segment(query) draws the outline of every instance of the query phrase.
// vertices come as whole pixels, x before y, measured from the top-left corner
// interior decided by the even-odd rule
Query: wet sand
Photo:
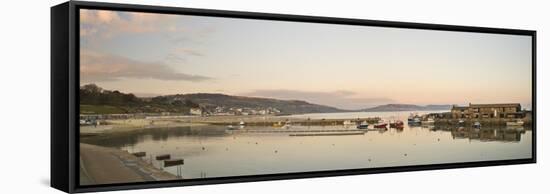
[[[125,151],[82,143],[80,145],[80,153],[81,167],[80,171],[81,183],[83,185],[96,184],[106,184],[121,183],[138,182],[151,181],[170,180],[179,179],[176,176],[156,168],[142,160]]]

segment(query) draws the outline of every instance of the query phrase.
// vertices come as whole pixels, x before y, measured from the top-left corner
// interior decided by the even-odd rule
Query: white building
[[[190,110],[190,114],[195,115],[202,115],[202,109],[200,108],[191,108]]]

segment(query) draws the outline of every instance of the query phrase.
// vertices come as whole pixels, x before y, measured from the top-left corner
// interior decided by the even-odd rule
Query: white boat
[[[428,120],[421,121],[421,124],[426,125],[433,125],[435,123],[434,119],[430,118],[426,119]]]
[[[523,126],[524,124],[524,122],[523,121],[518,119],[519,120],[517,120],[514,122],[506,122],[506,125],[509,126]]]
[[[240,126],[245,125],[245,122],[244,121],[240,121],[239,125],[242,125]]]
[[[481,128],[481,126],[480,122],[478,122],[476,121],[473,125],[472,127],[477,128]]]
[[[228,124],[227,129],[232,130],[236,129],[235,128],[233,125],[229,125]]]
[[[369,124],[368,123],[367,121],[365,121],[361,122],[358,126],[357,124],[357,129],[368,129]]]

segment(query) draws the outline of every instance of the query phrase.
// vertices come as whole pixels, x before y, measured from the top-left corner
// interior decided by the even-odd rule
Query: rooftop
[[[470,107],[478,108],[489,107],[518,107],[522,106],[518,103],[502,103],[498,104],[470,104]]]

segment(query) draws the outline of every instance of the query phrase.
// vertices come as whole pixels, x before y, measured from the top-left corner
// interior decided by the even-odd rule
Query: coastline
[[[164,128],[187,127],[210,125],[232,125],[237,126],[241,121],[246,123],[247,126],[278,126],[283,125],[287,122],[300,125],[318,125],[322,126],[335,125],[342,125],[346,120],[357,121],[366,121],[370,123],[374,123],[381,119],[377,117],[357,118],[335,119],[317,119],[299,118],[286,116],[264,115],[242,115],[238,116],[224,116],[190,117],[180,118],[160,117],[154,118],[132,119],[104,120],[101,124],[96,126],[92,125],[80,125],[80,137],[94,136],[111,133],[129,132],[139,130],[153,128]]]

